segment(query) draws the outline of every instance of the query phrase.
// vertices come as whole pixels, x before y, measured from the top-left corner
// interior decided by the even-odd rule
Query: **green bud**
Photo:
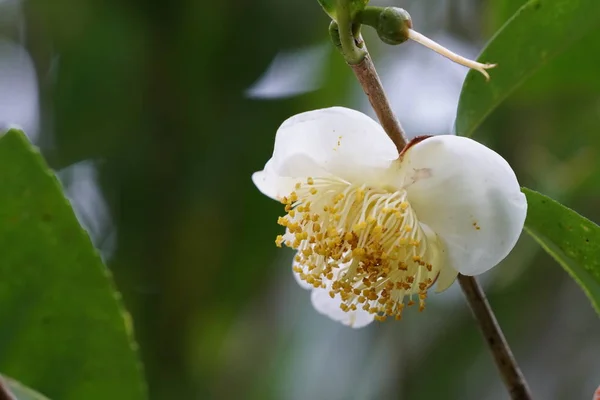
[[[368,25],[376,29],[378,35],[383,42],[392,45],[401,44],[409,39],[409,34],[408,29],[412,28],[412,21],[408,12],[403,9],[395,7],[367,7],[357,15],[358,21],[363,24]]]
[[[400,44],[408,40],[408,29],[412,27],[412,21],[408,12],[403,9],[395,7],[387,7],[380,13],[379,18],[378,25],[376,28],[378,34],[381,40],[385,43],[393,45]]]

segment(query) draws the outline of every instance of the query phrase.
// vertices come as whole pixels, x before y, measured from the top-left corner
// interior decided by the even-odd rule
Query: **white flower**
[[[312,289],[312,301],[317,311],[354,328],[391,316],[400,319],[404,305],[415,305],[414,296],[423,310],[428,288],[437,282],[436,291],[443,291],[452,284],[458,273],[473,275],[483,273],[498,264],[513,248],[523,228],[527,205],[514,173],[506,161],[492,150],[468,138],[447,135],[415,139],[399,157],[395,146],[378,124],[364,114],[345,108],[336,107],[299,114],[286,120],[277,131],[273,156],[263,170],[252,175],[253,181],[262,193],[283,203],[287,214],[277,222],[286,227],[286,233],[277,237],[276,245],[284,244],[298,250],[294,260],[293,271],[301,286]]]

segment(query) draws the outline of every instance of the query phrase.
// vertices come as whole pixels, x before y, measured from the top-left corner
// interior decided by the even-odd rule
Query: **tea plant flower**
[[[273,155],[262,170],[253,175],[253,182],[262,193],[284,204],[286,214],[277,222],[287,229],[274,240],[278,247],[284,245],[298,250],[293,262],[293,272],[301,286],[312,289],[311,300],[317,310],[333,319],[356,328],[367,325],[374,319],[383,320],[390,316],[400,320],[404,307],[416,304],[423,311],[429,288],[435,284],[438,292],[450,287],[458,274],[478,275],[497,265],[513,248],[522,230],[528,206],[513,171],[502,157],[490,149],[468,138],[448,135],[414,139],[399,157],[395,146],[380,126],[365,114],[345,108],[336,107],[302,113],[286,120],[277,131]]]

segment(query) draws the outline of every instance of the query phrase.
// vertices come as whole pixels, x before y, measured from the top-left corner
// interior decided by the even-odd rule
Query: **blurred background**
[[[350,70],[328,42],[328,20],[315,0],[244,0],[147,2],[138,0],[0,0],[0,127],[21,125],[58,173],[79,216],[112,272],[133,318],[153,399],[504,399],[508,397],[458,286],[432,298],[425,313],[407,312],[402,322],[377,323],[357,331],[335,323],[313,310],[308,294],[295,283],[291,270],[292,252],[274,247],[281,205],[261,195],[251,182],[251,173],[262,168],[271,154],[276,128],[290,115],[317,108],[343,104],[373,114]],[[492,115],[475,136],[511,161],[522,184],[557,198],[596,222],[600,221],[600,74],[600,28],[541,70]],[[537,399],[589,399],[600,382],[600,322],[586,298],[566,273],[525,235],[506,262],[480,278]],[[460,89],[467,70],[411,42],[397,47],[381,44],[369,29],[363,32],[397,114],[410,134],[451,134]],[[373,4],[401,6],[410,12],[416,29],[465,56],[475,57],[486,41],[525,0],[381,0]]]

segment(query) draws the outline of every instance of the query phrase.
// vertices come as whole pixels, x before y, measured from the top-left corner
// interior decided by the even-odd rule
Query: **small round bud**
[[[409,39],[409,29],[412,28],[412,21],[408,12],[403,9],[395,7],[385,7],[379,15],[377,26],[375,27],[380,38],[383,42],[392,45],[401,44]]]

